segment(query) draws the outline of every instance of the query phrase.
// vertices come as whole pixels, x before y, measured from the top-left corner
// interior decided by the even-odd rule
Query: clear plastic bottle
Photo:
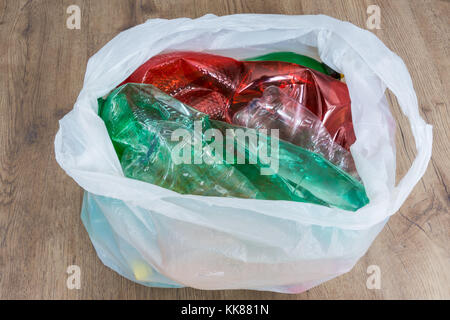
[[[318,117],[296,100],[291,98],[278,87],[272,86],[266,89],[261,98],[253,99],[246,107],[235,113],[232,122],[237,125],[249,128],[262,129],[279,129],[279,138],[285,140],[308,150],[319,154],[354,177],[359,178],[351,153],[335,142]]]

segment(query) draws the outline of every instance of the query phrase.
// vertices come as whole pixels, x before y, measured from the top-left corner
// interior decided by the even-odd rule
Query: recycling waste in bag
[[[189,286],[204,289],[252,289],[294,293],[301,292],[350,270],[368,248],[391,214],[395,213],[423,174],[431,154],[431,128],[420,117],[410,77],[403,63],[374,36],[352,25],[324,16],[285,16],[245,15],[218,17],[208,15],[198,19],[152,20],[122,33],[90,60],[83,89],[72,112],[63,118],[55,142],[56,157],[61,166],[86,190],[82,210],[82,219],[100,258],[105,264],[131,280],[150,286],[174,287]],[[383,91],[389,86],[410,121],[417,148],[417,158],[401,183],[395,184],[395,124]]]
[[[335,166],[320,155],[257,131],[253,132],[254,139],[246,145],[246,137],[251,137],[247,130],[216,120],[178,101],[151,85],[125,84],[112,92],[101,106],[100,115],[105,123],[120,160],[124,173],[128,177],[141,180],[185,194],[279,200],[303,201],[355,211],[366,204],[368,200],[362,184]],[[230,138],[232,153],[227,155],[226,144],[222,143],[224,137]],[[266,167],[261,161],[260,152],[262,148],[266,148],[264,158],[268,159]],[[317,143],[325,142],[333,145],[332,139],[318,139]],[[207,143],[213,136],[221,142],[213,146],[217,140]],[[306,133],[317,135],[313,130]],[[208,131],[212,136],[207,139]],[[182,138],[180,143],[178,137]]]

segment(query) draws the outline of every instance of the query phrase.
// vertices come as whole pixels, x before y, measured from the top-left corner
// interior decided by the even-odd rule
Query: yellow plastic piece
[[[145,262],[141,261],[134,261],[132,264],[132,269],[136,280],[141,281],[149,280],[153,273],[151,268]]]

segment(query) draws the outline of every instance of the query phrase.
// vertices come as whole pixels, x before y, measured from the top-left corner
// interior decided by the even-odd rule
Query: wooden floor
[[[450,153],[449,70],[450,2],[434,0],[406,1],[344,0],[340,1],[294,0],[248,1],[244,0],[216,1],[211,0],[183,1],[67,0],[62,1],[0,0],[0,278],[0,299],[53,299],[258,299],[371,299],[450,298],[450,241],[449,196]],[[53,143],[60,118],[71,109],[82,86],[87,60],[119,32],[151,18],[199,17],[207,13],[222,15],[238,13],[325,14],[365,27],[367,18],[367,6],[377,3],[381,9],[381,29],[372,31],[392,50],[403,58],[411,74],[419,100],[422,116],[434,126],[433,156],[425,175],[398,213],[392,217],[367,253],[350,272],[299,295],[291,295],[246,291],[204,291],[192,289],[160,289],[141,286],[124,279],[103,265],[97,257],[79,218],[83,190],[56,165]],[[397,142],[398,150],[398,178],[405,173],[416,152],[407,122],[400,112],[395,98],[389,96],[394,114],[399,121]],[[66,268],[71,264],[80,265],[82,273],[81,290],[68,290],[66,286]],[[69,30],[66,26],[66,9],[72,3],[81,7],[81,30]],[[381,272],[381,290],[369,290],[366,286],[368,265],[379,265]]]

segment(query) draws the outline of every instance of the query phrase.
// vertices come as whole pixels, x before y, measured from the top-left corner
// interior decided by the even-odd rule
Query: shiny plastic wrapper
[[[359,178],[351,153],[338,144],[334,142],[332,138],[318,117],[294,99],[291,98],[277,87],[271,86],[265,90],[262,97],[252,100],[247,106],[236,113],[233,118],[233,124],[250,128],[261,129],[279,129],[279,138],[292,143],[310,151],[320,154],[328,160],[356,178]]]
[[[351,112],[351,102],[346,84],[319,72],[294,63],[275,61],[238,61],[231,58],[199,52],[171,52],[153,57],[142,65],[122,83],[143,83],[152,84],[168,94],[204,113],[210,115],[212,119],[221,120],[231,123],[235,113],[244,107],[253,99],[261,97],[265,89],[270,86],[276,86],[281,88],[291,97],[303,105],[316,115],[323,123],[335,141],[348,150],[355,140]]]
[[[100,108],[100,114],[105,123],[118,155],[124,172],[126,176],[154,184],[184,194],[276,200],[287,200],[313,203],[355,211],[369,202],[362,184],[332,164],[321,156],[270,135],[254,129],[236,127],[221,121],[210,120],[209,116],[198,111],[169,96],[151,85],[139,84],[127,84],[113,91]],[[264,156],[260,155],[264,148]]]

